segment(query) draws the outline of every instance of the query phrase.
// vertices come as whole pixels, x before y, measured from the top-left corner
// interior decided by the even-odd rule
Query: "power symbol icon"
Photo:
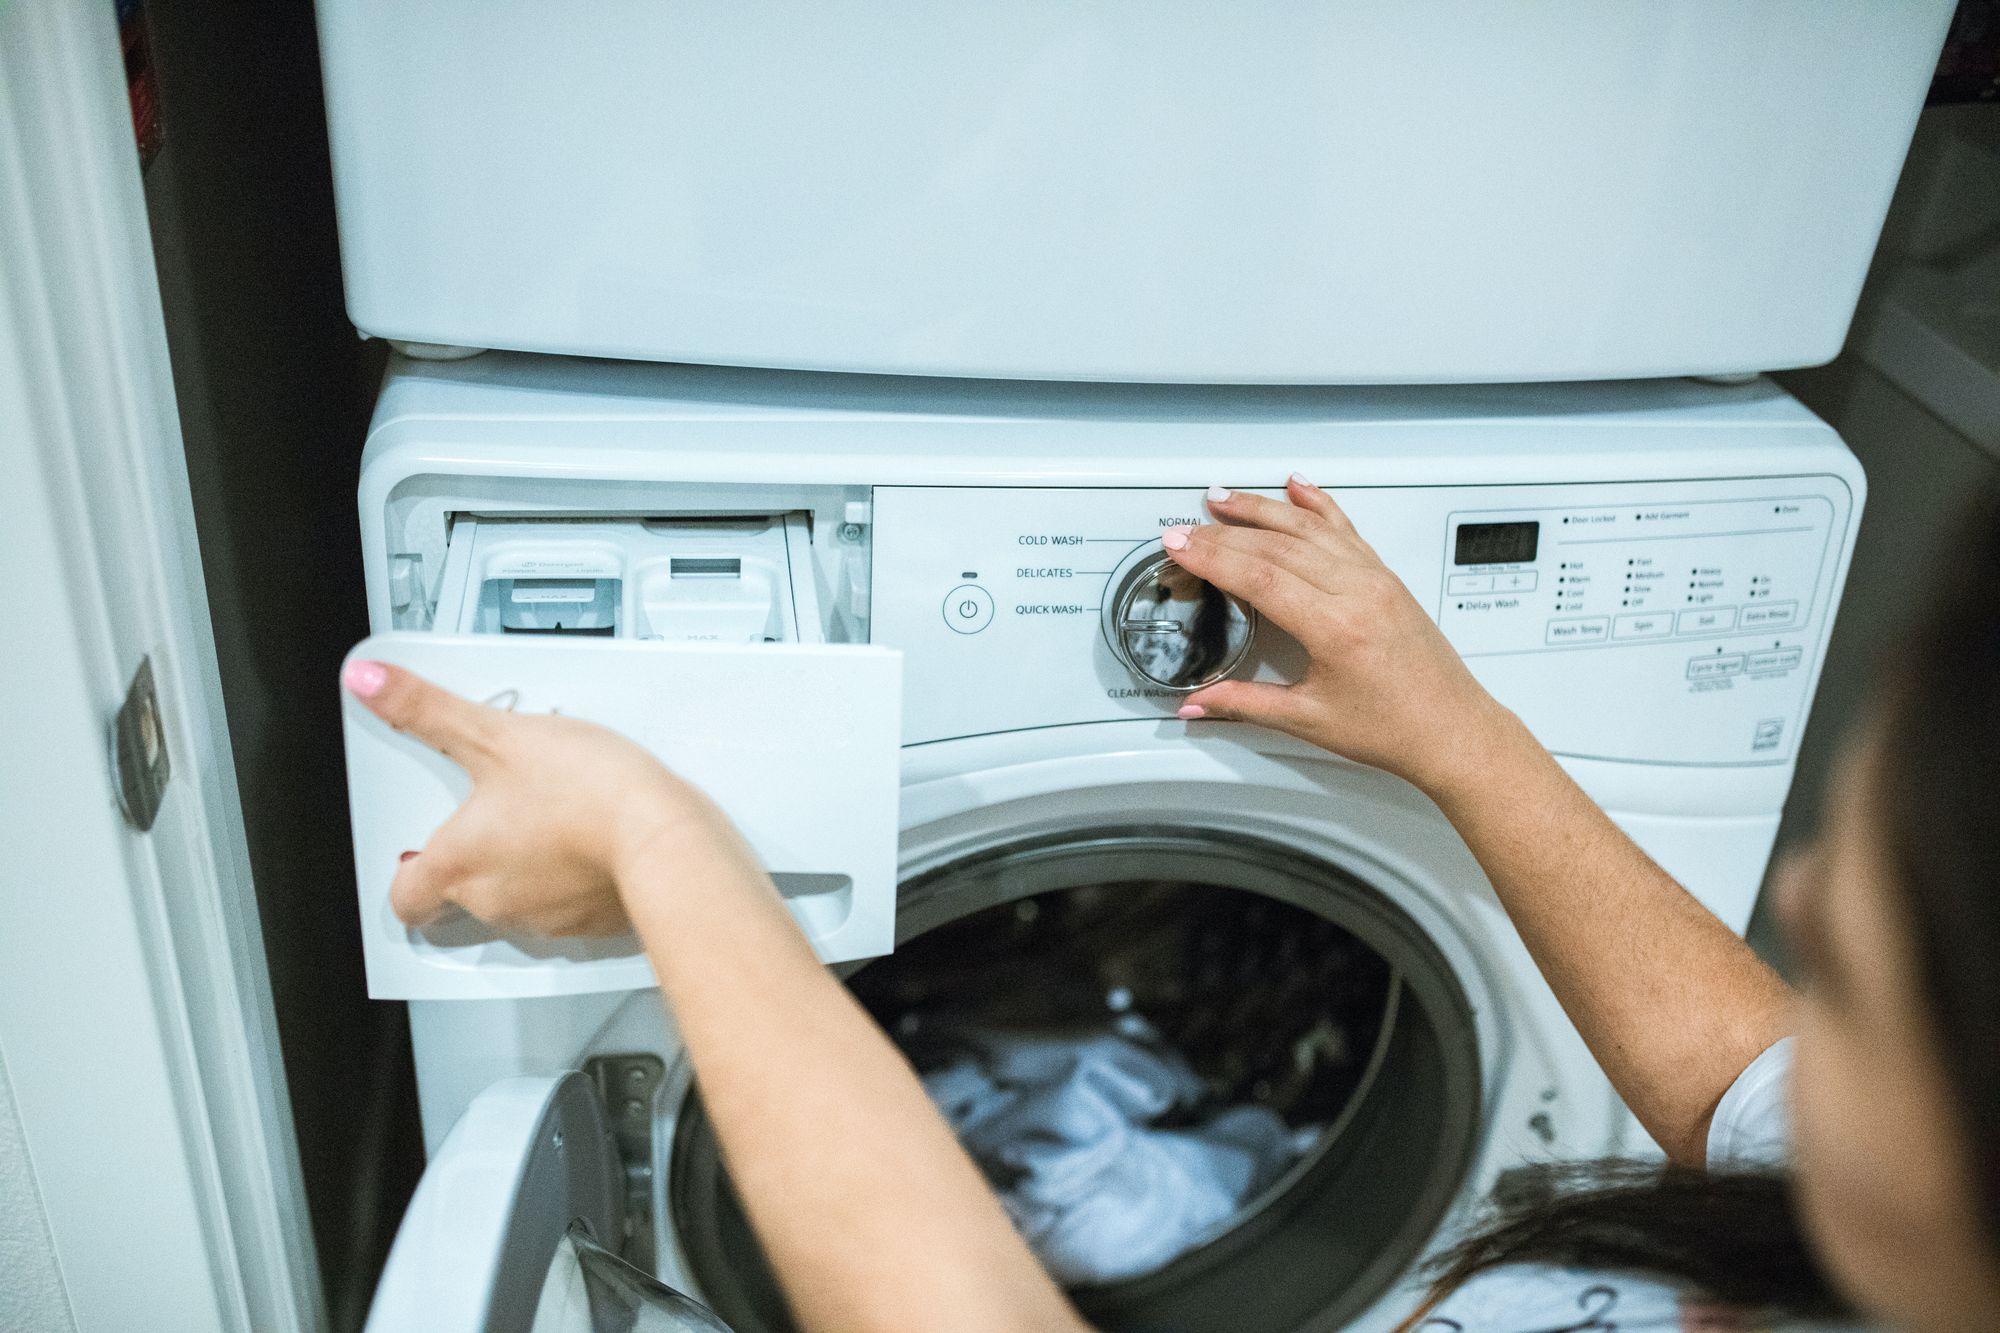
[[[945,622],[950,629],[959,634],[975,634],[986,628],[992,621],[995,607],[991,595],[983,588],[972,583],[953,588],[944,600],[943,609]]]

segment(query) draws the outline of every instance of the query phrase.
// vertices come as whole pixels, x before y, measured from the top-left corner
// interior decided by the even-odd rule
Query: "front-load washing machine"
[[[1471,665],[1632,837],[1735,929],[1747,923],[1771,847],[1862,501],[1861,472],[1833,432],[1769,384],[1648,383],[1432,390],[1209,389],[920,381],[496,356],[393,367],[365,451],[359,503],[374,637],[356,651],[405,663],[472,697],[590,717],[627,730],[712,791],[772,869],[807,934],[905,1048],[940,1008],[1019,1014],[1060,1003],[1145,1016],[1222,1096],[1269,1107],[1304,1145],[1289,1171],[1157,1272],[1072,1288],[1083,1313],[1106,1329],[1386,1329],[1418,1299],[1418,1263],[1523,1163],[1643,1149],[1643,1140],[1528,958],[1467,849],[1431,802],[1400,780],[1253,727],[1176,719],[1185,689],[1225,673],[1282,681],[1300,669],[1298,645],[1213,589],[1161,595],[1160,530],[1200,519],[1207,485],[1272,490],[1295,468],[1327,486]],[[465,919],[411,932],[386,910],[396,851],[420,843],[463,791],[462,778],[350,702],[346,711],[360,899],[372,993],[409,1002],[430,1165],[398,1236],[375,1306],[384,1327],[420,1309],[424,1328],[526,1326],[567,1227],[581,1226],[748,1332],[789,1328],[636,943],[510,940]]]

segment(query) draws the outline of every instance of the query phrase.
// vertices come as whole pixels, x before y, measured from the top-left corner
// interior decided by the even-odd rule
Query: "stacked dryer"
[[[1461,841],[1424,797],[1393,779],[1252,729],[1176,721],[1177,700],[1220,674],[1287,679],[1298,648],[1239,612],[1218,641],[1148,602],[1162,525],[1199,519],[1204,486],[1271,487],[1295,467],[1329,486],[1471,664],[1635,838],[1739,929],[1754,906],[1850,550],[1863,479],[1836,436],[1755,374],[1826,359],[1839,348],[1951,6],[1939,0],[1607,7],[1592,3],[1059,6],[513,5],[320,0],[349,311],[362,332],[399,343],[362,465],[360,512],[376,655],[412,662],[460,689],[611,721],[711,787],[748,831],[814,941],[892,1028],[950,959],[964,973],[1063,943],[1086,981],[1133,1004],[1132,957],[1103,941],[1141,931],[1168,961],[1195,928],[1238,942],[1249,979],[1340,965],[1342,1005],[1245,978],[1267,1034],[1347,1033],[1307,1080],[1234,1083],[1313,1138],[1288,1174],[1158,1272],[1074,1292],[1105,1328],[1378,1329],[1408,1311],[1418,1260],[1521,1161],[1634,1147],[1630,1123],[1526,957]],[[788,1328],[637,946],[505,939],[466,921],[410,933],[385,910],[389,870],[455,796],[451,773],[349,714],[358,883],[373,993],[409,1001],[431,1167],[393,1254],[377,1313],[526,1321],[563,1227],[579,1220],[747,1332]],[[663,682],[709,681],[713,707],[665,722]],[[1195,1000],[1135,988],[1169,1029]]]

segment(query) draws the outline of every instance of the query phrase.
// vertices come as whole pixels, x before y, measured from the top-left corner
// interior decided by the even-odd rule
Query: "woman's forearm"
[[[1782,981],[1723,923],[1635,845],[1589,798],[1516,718],[1496,711],[1492,724],[1444,773],[1423,783],[1478,860],[1551,988],[1626,1102],[1659,1144],[1677,1161],[1700,1166],[1705,1161],[1707,1128],[1718,1100],[1750,1061],[1785,1032],[1788,993]]]
[[[851,995],[818,961],[765,875],[734,849],[719,849],[712,864],[640,867],[621,890],[688,1051],[735,1185],[799,1321],[811,1330],[1077,1330],[1083,1326],[1028,1250],[906,1063]]]

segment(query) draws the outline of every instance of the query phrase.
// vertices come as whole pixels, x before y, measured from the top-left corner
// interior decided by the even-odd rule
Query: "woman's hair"
[[[1970,1164],[1988,1248],[2000,1254],[2000,1136],[1989,1131],[2000,1122],[2000,486],[1974,504],[1911,629],[1888,662],[1873,799],[1887,839],[1897,901],[1913,948],[1925,1011],[1959,1111],[1957,1130]],[[1534,1263],[1656,1275],[1725,1305],[1764,1315],[1812,1319],[1845,1315],[1844,1304],[1807,1244],[1783,1173],[1726,1171],[1620,1161],[1532,1168],[1511,1175],[1488,1226],[1433,1260],[1437,1296],[1501,1264]]]

